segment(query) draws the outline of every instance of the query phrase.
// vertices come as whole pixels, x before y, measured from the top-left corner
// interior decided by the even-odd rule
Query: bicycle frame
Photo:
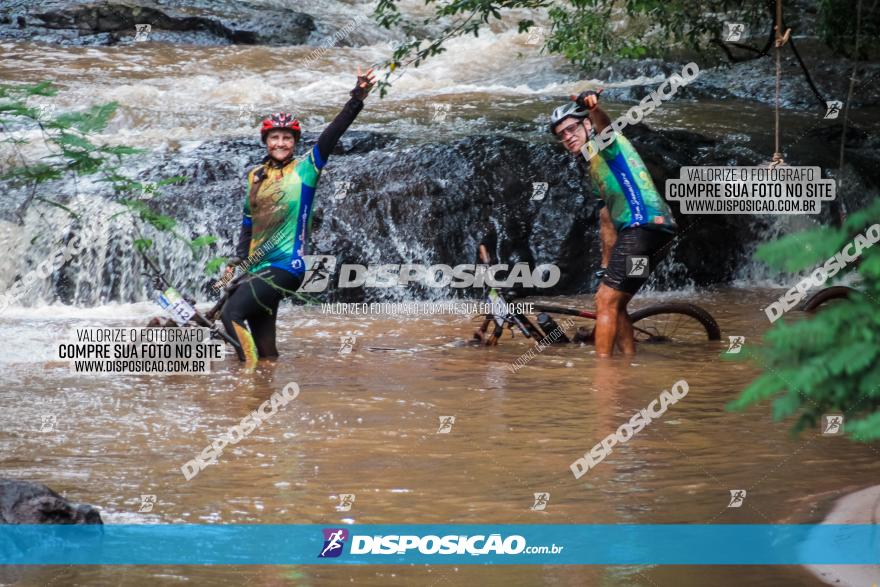
[[[539,312],[544,312],[548,313],[566,315],[579,317],[596,320],[598,315],[594,312],[578,310],[574,308],[568,308],[564,307],[539,304],[535,304],[534,309]],[[653,334],[634,325],[633,326],[633,330],[650,336]]]
[[[204,315],[192,306],[195,310],[195,314],[190,321],[195,325],[208,328],[219,337],[233,346],[236,350],[240,350],[240,345],[231,337],[225,332],[216,326],[216,315],[222,308],[228,298],[230,289],[227,289],[221,296],[217,303]],[[173,286],[151,258],[142,252],[142,256],[152,273],[155,280],[155,285],[162,286],[166,288]],[[233,280],[230,286],[238,281]],[[161,290],[161,286],[156,288]]]
[[[578,310],[574,308],[569,308],[539,304],[535,304],[534,309],[539,312],[553,313],[558,314],[574,316],[596,320],[598,315],[594,312]]]

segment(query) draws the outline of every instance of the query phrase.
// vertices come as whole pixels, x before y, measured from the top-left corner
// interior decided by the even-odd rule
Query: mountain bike
[[[159,292],[157,302],[173,317],[166,319],[155,317],[150,320],[146,327],[204,327],[210,329],[212,338],[224,340],[236,349],[240,348],[238,342],[227,334],[217,321],[227,300],[243,275],[232,280],[223,290],[219,299],[211,309],[204,313],[196,309],[195,300],[188,296],[179,293],[152,259],[142,252],[142,256],[149,271],[146,275],[153,279],[153,288]]]
[[[721,332],[716,320],[707,310],[695,304],[683,302],[664,302],[630,312],[636,342],[649,344],[666,343],[691,343],[721,340]],[[533,304],[537,324],[524,314],[505,310],[512,307],[493,289],[488,296],[488,301],[498,312],[484,315],[486,320],[495,323],[495,330],[491,336],[496,340],[500,338],[504,328],[517,329],[527,338],[546,340],[552,343],[593,343],[593,330],[580,325],[570,337],[551,315],[568,316],[596,320],[597,314],[590,310],[559,306],[540,303]]]
[[[846,286],[832,286],[820,290],[811,295],[804,303],[802,307],[803,311],[810,314],[817,312],[822,306],[826,306],[835,300],[839,300],[848,299],[850,295],[859,290]]]

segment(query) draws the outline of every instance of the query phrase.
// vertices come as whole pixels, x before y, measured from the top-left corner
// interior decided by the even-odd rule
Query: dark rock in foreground
[[[103,524],[99,511],[91,505],[72,503],[46,486],[41,484],[9,479],[0,479],[0,523],[7,524]]]

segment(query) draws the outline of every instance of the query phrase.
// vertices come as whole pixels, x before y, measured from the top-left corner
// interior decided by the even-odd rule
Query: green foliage
[[[173,231],[176,225],[176,220],[170,217],[159,214],[153,211],[144,201],[138,200],[120,200],[121,204],[130,208],[137,217],[151,225],[155,228],[161,231]]]
[[[819,0],[818,5],[819,36],[836,53],[852,58],[856,57],[860,60],[866,60],[871,49],[876,47],[880,39],[880,16],[877,3],[870,0],[863,0],[862,4],[859,55],[855,55],[855,42],[857,21],[857,0]]]
[[[145,201],[159,195],[163,186],[185,183],[186,177],[174,176],[155,182],[140,182],[119,172],[119,164],[125,156],[141,154],[144,150],[122,145],[98,145],[93,142],[93,135],[105,130],[118,108],[115,102],[93,106],[77,112],[67,112],[52,116],[39,107],[28,105],[29,99],[36,96],[48,98],[57,94],[50,81],[32,85],[0,85],[0,144],[10,144],[18,162],[0,175],[0,179],[15,187],[31,187],[31,195],[24,205],[33,200],[63,209],[78,219],[77,214],[65,205],[36,195],[39,184],[71,177],[76,178],[90,176],[97,181],[109,183],[114,194],[135,220],[143,221],[160,231],[171,233],[188,244],[194,254],[218,241],[215,236],[202,236],[191,241],[176,232],[176,220],[153,210]],[[30,141],[22,137],[21,131],[39,129],[42,141],[49,154],[36,161],[30,161],[20,149]],[[145,253],[153,244],[153,240],[141,238],[134,242],[137,250]],[[135,223],[136,232],[141,233],[139,225]]]
[[[143,152],[129,147],[97,145],[92,142],[90,135],[103,131],[118,107],[115,102],[88,108],[80,112],[63,113],[56,116],[37,107],[28,105],[28,99],[34,96],[54,96],[56,92],[49,81],[34,85],[0,85],[0,112],[8,116],[0,122],[3,138],[0,142],[12,145],[20,163],[0,175],[0,179],[10,181],[13,186],[32,186],[70,176],[79,177],[97,175],[107,178],[112,177],[121,185],[132,180],[116,174],[111,156],[117,161],[124,155]],[[29,161],[18,148],[27,143],[16,131],[28,130],[38,128],[42,134],[42,142],[50,153],[37,162]]]
[[[150,239],[136,239],[133,243],[136,249],[142,253],[146,253],[152,246],[154,242]]]
[[[45,198],[39,197],[34,198],[51,206],[56,207],[65,211],[72,217],[77,220],[81,219],[80,215],[70,208],[58,202],[53,201]]]
[[[99,132],[105,129],[110,119],[115,113],[118,105],[115,101],[110,103],[91,107],[82,112],[74,112],[61,114],[43,125],[47,128],[53,128],[58,129],[63,133],[71,129],[75,129],[80,133],[84,135]],[[93,147],[90,142],[88,144],[89,149]]]
[[[772,245],[760,248],[756,253],[755,257],[773,267],[789,272],[797,272],[813,266],[818,258],[826,259],[839,250],[848,240],[845,235],[835,231],[815,231],[807,238],[801,233],[787,235],[775,241]]]
[[[15,186],[36,184],[63,178],[65,169],[45,163],[35,163],[27,166],[14,167],[0,176],[0,180],[10,180],[11,184]],[[1,142],[13,142],[11,141],[0,141]]]
[[[385,95],[390,85],[392,75],[400,75],[400,69],[409,65],[417,67],[427,59],[444,51],[444,44],[448,39],[471,34],[477,37],[482,28],[518,9],[546,9],[551,27],[543,48],[549,52],[562,55],[583,68],[601,66],[617,58],[667,57],[672,50],[685,49],[703,52],[721,41],[724,22],[739,22],[747,25],[751,37],[760,39],[758,45],[762,47],[774,24],[774,3],[761,0],[455,0],[448,2],[425,0],[425,6],[434,6],[434,13],[428,18],[410,19],[400,12],[397,0],[379,0],[373,17],[380,26],[401,31],[409,40],[397,46],[392,56],[385,64],[391,71],[379,83],[381,95]],[[835,51],[845,54],[852,48],[855,31],[856,13],[854,0],[820,0],[818,25],[821,38]],[[869,14],[871,2],[865,0],[863,10],[862,51],[880,42],[880,19]],[[783,7],[789,25],[803,9],[792,0],[786,0]],[[535,23],[521,18],[517,23],[518,32],[524,32]]]
[[[197,250],[211,244],[214,244],[217,240],[216,236],[210,235],[205,235],[192,240],[190,244],[192,248]]]
[[[548,12],[552,25],[552,33],[546,43],[547,50],[564,56],[574,63],[584,68],[602,66],[611,59],[620,58],[665,57],[675,48],[704,49],[709,39],[721,37],[724,20],[745,21],[754,26],[758,21],[757,14],[761,3],[735,2],[724,0],[699,3],[632,0],[623,3],[599,0],[573,0],[569,3],[552,5]],[[618,26],[625,26],[626,34],[621,34]]]
[[[794,432],[816,424],[825,413],[844,413],[846,434],[858,441],[880,440],[880,298],[880,243],[863,248],[857,270],[861,279],[857,292],[849,297],[821,307],[817,314],[807,317],[790,313],[777,321],[765,335],[763,346],[745,354],[761,366],[764,371],[728,408],[741,411],[751,404],[773,398],[773,417],[778,420],[797,415]],[[756,256],[775,268],[791,271],[809,270],[822,266],[826,260],[856,239],[869,244],[864,236],[867,228],[880,222],[880,198],[870,206],[850,216],[841,228],[824,227],[788,236],[761,247]],[[852,262],[839,276],[855,268]]]
[[[207,262],[204,270],[205,274],[209,276],[213,276],[217,274],[223,266],[225,266],[227,259],[226,257],[214,257]]]

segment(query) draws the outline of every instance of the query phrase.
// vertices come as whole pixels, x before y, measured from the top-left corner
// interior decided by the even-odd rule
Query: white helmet
[[[549,129],[552,134],[555,134],[555,128],[560,122],[567,118],[572,118],[583,119],[589,117],[589,111],[585,108],[580,107],[576,102],[571,101],[556,108],[551,115],[550,120]]]

